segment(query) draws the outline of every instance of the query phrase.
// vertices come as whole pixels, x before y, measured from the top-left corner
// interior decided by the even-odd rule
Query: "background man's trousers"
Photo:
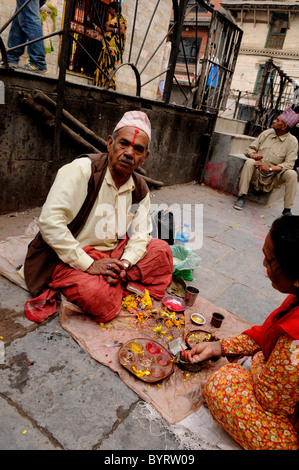
[[[275,174],[275,176],[271,179],[271,183],[267,185],[262,184],[259,182],[260,172],[255,165],[255,160],[249,158],[246,160],[244,165],[241,171],[239,185],[239,196],[247,195],[249,189],[250,183],[256,191],[261,191],[268,192],[280,185],[285,185],[284,207],[290,209],[292,208],[297,189],[297,175],[296,171],[292,170],[286,170]]]

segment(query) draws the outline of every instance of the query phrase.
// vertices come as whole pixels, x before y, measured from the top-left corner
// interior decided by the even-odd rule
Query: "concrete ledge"
[[[207,165],[205,169],[203,182],[210,187],[224,191],[230,194],[237,195],[238,193],[238,186],[239,180],[238,175],[244,163],[245,159],[244,155],[217,154],[213,156]]]
[[[218,116],[217,119],[215,128],[215,132],[239,134],[240,135],[244,134],[245,127],[246,121],[245,121],[234,119]]]
[[[212,188],[221,190],[225,192],[236,196],[238,195],[239,179],[238,175],[246,159],[244,153],[254,138],[249,136],[218,133],[213,133],[211,156],[205,168],[203,178],[203,182]],[[270,193],[257,192],[250,189],[246,199],[265,205],[268,205],[282,198],[284,194],[284,186],[272,190]]]

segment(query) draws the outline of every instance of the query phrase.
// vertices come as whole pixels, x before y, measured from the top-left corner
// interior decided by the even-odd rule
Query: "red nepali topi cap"
[[[299,121],[299,115],[289,107],[287,108],[286,108],[284,112],[279,116],[281,120],[285,123],[291,128],[295,126]]]

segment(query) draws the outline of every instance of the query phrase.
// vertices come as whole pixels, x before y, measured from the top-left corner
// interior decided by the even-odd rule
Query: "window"
[[[265,48],[282,49],[287,31],[288,25],[288,20],[287,15],[279,14],[273,14],[270,28]]]
[[[109,0],[76,0],[73,4],[72,16],[70,28],[72,33],[77,41],[85,48],[93,59],[97,61],[100,53],[102,41],[100,36],[95,30],[92,23],[96,23],[99,27],[99,22],[101,22],[102,26],[105,24],[107,13],[107,9]],[[68,70],[89,77],[93,78],[96,67],[90,59],[75,41],[71,39],[69,45],[69,57]]]
[[[188,64],[195,64],[196,62],[196,55],[198,55],[200,48],[201,42],[201,38],[197,38],[197,49],[196,46],[196,38],[188,37],[182,37],[183,44],[183,46],[181,41],[180,46],[180,47],[177,59],[177,63],[185,63],[185,58],[184,53],[185,51],[187,65]]]
[[[260,65],[253,93],[258,95],[260,88],[263,75],[263,71],[265,67],[264,63],[263,65]],[[271,84],[272,86],[275,76],[275,70],[272,70],[268,77],[266,86],[264,91],[264,95],[268,95],[269,94],[271,89]]]

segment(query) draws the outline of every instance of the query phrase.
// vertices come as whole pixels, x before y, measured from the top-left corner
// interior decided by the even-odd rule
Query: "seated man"
[[[245,154],[248,158],[244,164],[240,175],[239,190],[239,196],[234,205],[234,209],[241,210],[244,208],[245,198],[248,192],[250,184],[257,191],[269,192],[276,187],[285,183],[284,208],[283,215],[292,215],[291,210],[297,189],[297,175],[293,168],[297,158],[298,146],[298,142],[296,138],[290,134],[290,129],[298,123],[299,117],[291,108],[288,108],[272,122],[272,129],[268,129],[262,132],[259,136],[249,147]]]
[[[172,280],[173,262],[171,249],[164,240],[151,239],[150,199],[148,187],[142,177],[133,171],[145,162],[149,155],[148,147],[151,137],[151,127],[147,115],[136,110],[125,114],[107,140],[107,154],[84,155],[61,168],[58,173],[41,212],[39,223],[40,231],[29,246],[24,266],[24,275],[27,286],[32,295],[38,297],[27,301],[25,305],[25,313],[30,320],[39,322],[57,311],[55,297],[59,290],[69,300],[100,322],[106,322],[114,318],[121,310],[123,294],[126,288],[127,282],[144,291],[146,286],[151,296],[159,300],[164,296],[166,289]]]

